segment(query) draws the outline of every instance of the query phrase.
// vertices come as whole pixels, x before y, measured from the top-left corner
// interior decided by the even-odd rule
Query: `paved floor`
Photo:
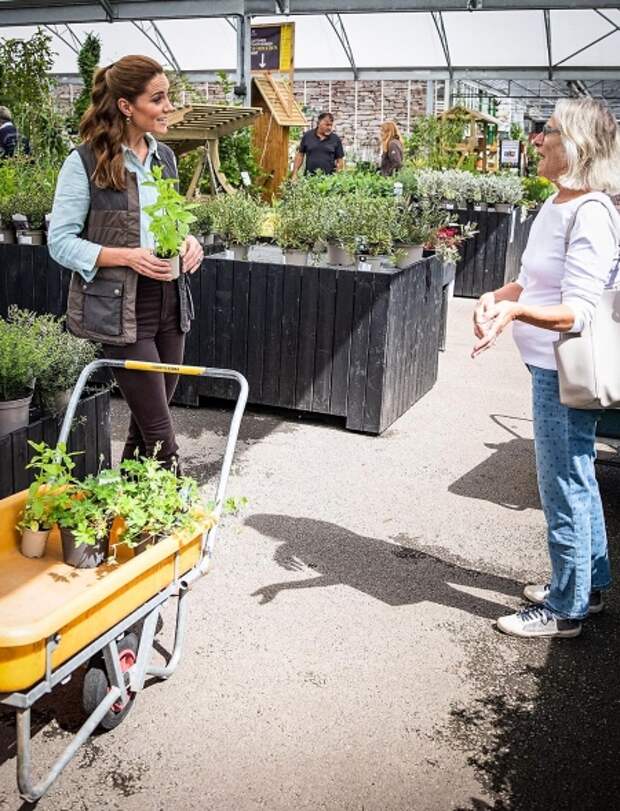
[[[346,432],[339,425],[257,410],[246,415],[229,493],[250,499],[244,516],[228,519],[217,549],[215,571],[193,589],[185,655],[175,677],[146,689],[123,726],[85,746],[39,808],[49,811],[116,809],[213,809],[220,811],[319,809],[446,811],[521,809],[525,811],[581,811],[618,808],[620,784],[620,599],[613,591],[604,614],[589,622],[581,638],[554,642],[525,642],[498,635],[492,620],[517,604],[523,583],[546,577],[544,528],[534,483],[528,380],[509,338],[476,362],[469,360],[471,302],[455,300],[451,307],[448,352],[441,357],[440,380],[434,389],[379,439]],[[228,414],[221,409],[176,410],[187,467],[205,481],[218,468]],[[34,755],[42,766],[61,749],[78,720],[76,679],[37,712]],[[10,716],[0,714],[0,809],[19,808],[14,782],[14,733]],[[600,469],[613,551],[618,554],[620,543],[619,470]],[[122,424],[124,408],[117,400],[113,412]],[[168,620],[161,638],[166,647],[171,628]]]

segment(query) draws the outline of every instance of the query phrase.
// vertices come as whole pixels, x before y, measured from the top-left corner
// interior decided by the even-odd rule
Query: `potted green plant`
[[[212,201],[208,200],[202,200],[197,202],[193,211],[194,221],[190,226],[190,231],[198,240],[204,246],[212,245],[214,243],[213,212]]]
[[[498,190],[497,195],[498,198],[494,207],[497,212],[510,213],[515,205],[521,204],[525,193],[521,178],[515,175],[505,174],[495,176],[495,181]]]
[[[62,443],[52,448],[43,443],[38,444],[30,441],[29,445],[34,449],[35,453],[25,468],[36,471],[35,478],[28,490],[27,500],[17,527],[21,534],[21,552],[27,557],[40,557],[44,555],[48,536],[53,523],[54,507],[58,495],[72,481],[71,472],[74,467],[73,454],[67,453],[66,446]]]
[[[13,201],[17,186],[17,175],[14,161],[10,160],[0,161],[0,244],[8,244],[15,243],[15,234],[12,224],[12,216],[15,210]]]
[[[63,327],[64,318],[57,319],[49,315],[37,317],[39,330],[45,334],[48,365],[38,375],[35,388],[35,398],[45,412],[52,414],[60,414],[66,409],[73,388],[83,368],[96,359],[98,352],[97,345],[87,340],[76,337],[65,331]]]
[[[321,200],[308,185],[302,181],[297,183],[290,183],[284,187],[281,199],[275,207],[274,226],[274,241],[282,250],[286,264],[299,265],[308,264],[309,255],[322,234],[320,212]]]
[[[394,226],[398,204],[395,198],[371,197],[364,194],[349,195],[345,202],[346,208],[345,217],[341,224],[340,236],[344,247],[350,253],[354,254],[373,269],[377,269],[387,260],[392,251],[393,243]]]
[[[240,191],[234,194],[223,194],[216,197],[213,202],[213,217],[215,231],[222,237],[233,254],[233,258],[237,260],[247,260],[250,246],[260,236],[266,213],[266,208],[248,194]]]
[[[13,209],[12,220],[16,233],[18,243],[26,245],[42,245],[44,241],[45,220],[52,208],[57,171],[52,164],[36,164],[24,157],[17,159],[17,187],[12,197],[11,204]]]
[[[36,378],[46,369],[48,362],[45,343],[41,341],[37,331],[33,326],[35,315],[21,311],[11,306],[8,319],[0,319],[0,438],[28,424],[30,404],[32,400]]]
[[[422,259],[424,247],[431,239],[435,230],[447,221],[448,215],[429,201],[425,200],[418,204],[398,206],[395,220],[393,252],[394,262],[398,268],[403,269]]]
[[[178,278],[180,271],[180,257],[182,247],[190,231],[190,226],[195,220],[192,210],[197,206],[193,203],[189,203],[177,190],[176,185],[177,181],[173,178],[163,178],[161,166],[154,166],[152,173],[152,179],[144,184],[153,187],[157,190],[157,199],[155,203],[145,206],[143,210],[150,218],[149,229],[155,240],[155,252],[158,257],[165,260],[169,263],[173,278]]]

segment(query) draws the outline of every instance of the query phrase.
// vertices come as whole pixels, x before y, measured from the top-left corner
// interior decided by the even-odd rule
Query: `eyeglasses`
[[[545,124],[542,129],[543,136],[545,137],[552,134],[561,134],[561,129],[556,127],[552,127],[546,124]]]

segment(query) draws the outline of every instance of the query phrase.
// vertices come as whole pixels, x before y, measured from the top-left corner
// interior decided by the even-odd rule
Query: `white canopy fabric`
[[[544,12],[540,10],[507,11],[444,12],[441,18],[445,29],[450,62],[456,74],[466,72],[472,77],[510,74],[517,78],[544,78],[549,66]],[[422,79],[426,71],[434,75],[447,69],[447,60],[436,23],[430,13],[348,14],[341,17],[350,45],[352,57],[362,79],[365,71],[390,69],[395,76],[400,71],[410,77],[417,71]],[[564,79],[603,78],[620,79],[620,10],[582,9],[549,11],[552,65],[558,64],[557,75]],[[183,72],[211,72],[220,69],[231,71],[236,68],[236,33],[226,18],[157,21],[157,26]],[[329,72],[348,70],[352,66],[334,30],[325,16],[278,17],[257,17],[256,22],[293,20],[296,24],[295,64],[299,72],[319,72],[329,78]],[[161,52],[130,22],[113,22],[70,26],[80,39],[90,30],[99,34],[103,43],[102,63],[108,63],[127,53],[141,52],[163,60]],[[55,35],[53,44],[57,54],[54,71],[60,74],[77,73],[76,54]],[[28,37],[34,28],[0,27],[0,37]],[[64,27],[58,26],[57,31],[66,35]]]

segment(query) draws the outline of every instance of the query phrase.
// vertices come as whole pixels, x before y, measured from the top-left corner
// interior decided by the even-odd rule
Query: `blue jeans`
[[[545,606],[563,618],[579,619],[587,617],[590,591],[609,588],[611,580],[603,509],[594,470],[596,424],[602,412],[573,409],[562,405],[559,400],[558,372],[531,366],[533,386],[533,416],[537,474],[540,497],[548,528],[548,540],[552,571],[548,598]]]

